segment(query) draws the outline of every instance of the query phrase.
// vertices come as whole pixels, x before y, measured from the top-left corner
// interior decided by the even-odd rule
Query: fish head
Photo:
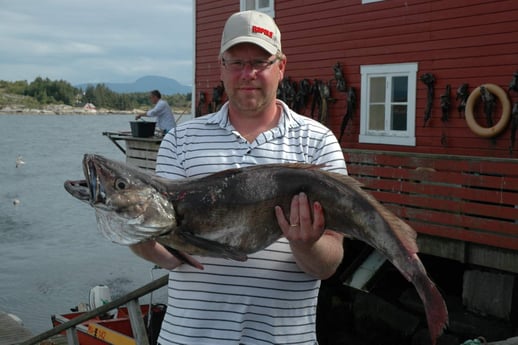
[[[124,245],[131,245],[161,236],[171,231],[176,225],[175,211],[173,205],[162,191],[163,189],[159,179],[148,173],[120,162],[114,161],[98,155],[86,154],[83,159],[83,167],[85,180],[65,182],[65,188],[71,195],[80,200],[89,203],[96,211],[97,224],[100,231],[105,237],[116,243]]]

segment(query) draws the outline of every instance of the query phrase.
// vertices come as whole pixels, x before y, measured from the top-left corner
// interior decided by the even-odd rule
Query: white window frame
[[[362,4],[366,4],[378,2],[385,1],[383,0],[362,0]]]
[[[416,145],[415,131],[416,109],[416,86],[418,63],[402,63],[400,64],[366,65],[360,66],[361,74],[361,102],[360,115],[361,113],[359,143],[366,143],[412,146]],[[390,79],[398,76],[404,76],[408,77],[407,100],[407,127],[405,131],[395,130],[390,130],[389,122],[391,118],[390,113],[391,109],[390,104],[391,89],[386,91],[385,109],[386,113],[385,120],[385,130],[369,130],[369,125],[370,83],[370,78],[375,77],[386,77],[387,81],[387,87],[391,88]]]
[[[260,5],[261,0],[240,0],[240,11],[249,10],[256,10],[264,13],[267,14],[273,18],[275,18],[274,1],[275,0],[267,0],[268,2],[268,6],[264,7],[259,7]]]

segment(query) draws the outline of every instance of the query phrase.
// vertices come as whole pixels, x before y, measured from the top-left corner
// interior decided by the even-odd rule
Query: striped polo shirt
[[[302,271],[296,264],[287,240],[282,238],[265,249],[250,255],[248,261],[240,262],[216,258],[196,257],[206,268],[201,271],[184,264],[169,273],[168,306],[158,341],[160,345],[183,344],[188,345],[291,344],[316,345],[315,325],[317,300],[320,281]],[[325,170],[347,174],[342,151],[335,137],[329,129],[316,121],[293,112],[283,102],[278,101],[283,110],[277,126],[259,135],[251,144],[235,130],[228,119],[228,104],[224,105],[219,112],[197,118],[179,125],[165,136],[158,153],[156,171],[158,175],[173,179],[189,177],[201,177],[221,170],[261,164],[301,162],[326,165]]]

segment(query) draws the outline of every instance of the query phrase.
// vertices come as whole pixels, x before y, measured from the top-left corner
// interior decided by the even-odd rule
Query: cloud
[[[156,0],[149,2],[130,0],[95,0],[83,1],[61,0],[26,0],[22,1],[0,0],[0,46],[3,47],[0,56],[1,80],[26,80],[31,81],[38,76],[52,79],[69,81],[73,84],[88,82],[130,82],[146,75],[158,75],[173,78],[184,84],[192,84],[192,58],[193,54],[192,23],[192,0]]]

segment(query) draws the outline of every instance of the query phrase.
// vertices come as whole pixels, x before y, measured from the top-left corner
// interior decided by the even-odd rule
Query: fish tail
[[[414,275],[416,288],[423,302],[427,320],[428,327],[431,339],[431,344],[435,345],[437,339],[442,333],[448,323],[448,313],[446,305],[442,297],[435,284],[430,280],[419,259],[416,261],[421,267],[422,274]]]

